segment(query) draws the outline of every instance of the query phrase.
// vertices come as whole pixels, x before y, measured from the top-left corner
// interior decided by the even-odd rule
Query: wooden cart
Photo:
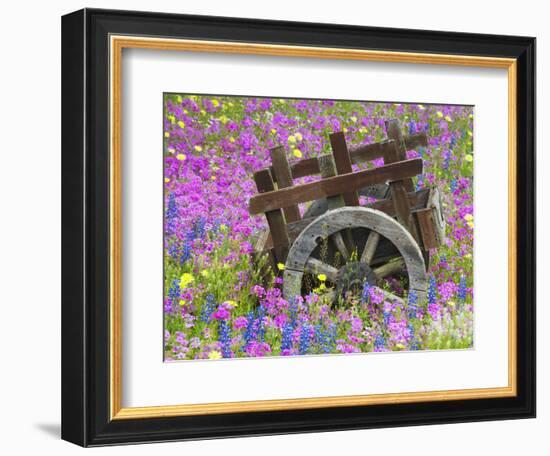
[[[422,174],[423,163],[421,158],[407,159],[405,151],[428,145],[426,133],[404,136],[397,120],[386,121],[387,140],[372,144],[348,147],[343,132],[330,134],[331,154],[302,160],[289,164],[283,146],[271,149],[272,167],[255,172],[254,179],[259,193],[249,200],[250,214],[265,214],[269,228],[258,237],[255,247],[257,254],[268,254],[274,270],[283,269],[283,295],[287,299],[307,292],[321,277],[335,300],[350,290],[359,291],[367,281],[373,287],[379,286],[379,281],[391,275],[402,274],[406,279],[404,284],[422,300],[426,293],[429,250],[437,247],[444,241],[445,227],[437,186],[415,191],[412,177]],[[375,168],[352,171],[352,164],[364,163],[382,157],[385,165]],[[295,179],[311,175],[321,175],[321,180],[299,185],[292,184]],[[374,197],[375,201],[361,206],[359,196]],[[313,201],[302,217],[298,205]]]

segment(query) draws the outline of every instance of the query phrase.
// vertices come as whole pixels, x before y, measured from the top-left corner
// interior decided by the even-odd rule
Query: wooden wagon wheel
[[[326,282],[333,286],[333,301],[350,290],[360,290],[366,282],[376,288],[378,281],[391,274],[398,268],[406,267],[408,277],[409,291],[414,290],[420,300],[425,298],[427,285],[427,277],[424,260],[420,248],[410,233],[395,220],[383,212],[369,208],[359,207],[342,207],[324,213],[307,226],[298,236],[290,249],[285,266],[283,281],[283,295],[287,300],[302,294],[303,280],[306,273],[317,275],[322,274],[326,275]],[[394,245],[402,261],[390,261],[377,266],[371,264],[381,239],[385,239]],[[334,243],[344,261],[339,267],[326,262],[319,255],[320,245],[330,239]],[[351,252],[349,247],[350,237],[345,234],[358,229],[369,230],[365,243],[354,245],[355,253]],[[392,299],[402,299],[394,294],[384,291]],[[352,242],[358,237],[352,237]]]

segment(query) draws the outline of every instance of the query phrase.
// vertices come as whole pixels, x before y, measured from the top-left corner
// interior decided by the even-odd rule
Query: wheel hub
[[[347,292],[352,292],[354,294],[359,294],[362,292],[365,282],[375,286],[376,280],[376,276],[371,268],[366,263],[358,262],[348,262],[341,268],[339,269],[337,278],[336,289],[336,296],[345,296]]]

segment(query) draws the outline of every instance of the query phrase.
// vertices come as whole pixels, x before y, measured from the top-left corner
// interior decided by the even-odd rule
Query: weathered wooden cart
[[[320,277],[329,289],[334,301],[349,291],[360,291],[366,281],[373,287],[378,287],[380,281],[392,275],[403,275],[405,288],[415,291],[420,300],[426,295],[429,250],[437,247],[444,241],[445,225],[440,202],[440,195],[436,186],[415,191],[412,177],[422,174],[423,164],[422,158],[406,159],[406,151],[427,145],[426,133],[404,136],[397,120],[386,121],[387,140],[371,144],[348,147],[343,132],[330,134],[331,154],[302,160],[289,164],[283,146],[271,149],[272,167],[255,172],[254,177],[258,192],[249,202],[250,214],[265,213],[269,229],[259,235],[255,247],[257,254],[268,254],[274,270],[283,269],[283,294],[286,299],[308,292]],[[351,165],[370,161],[383,157],[384,166],[353,171]],[[320,174],[321,180],[294,186],[294,179]],[[298,204],[313,202],[301,217]],[[360,196],[369,197],[366,204],[360,205]],[[276,267],[284,263],[284,268]],[[402,299],[394,294],[394,299]]]

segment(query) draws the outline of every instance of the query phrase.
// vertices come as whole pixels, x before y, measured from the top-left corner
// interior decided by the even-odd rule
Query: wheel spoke
[[[380,238],[380,234],[374,231],[371,231],[365,244],[361,257],[360,261],[370,265],[376,251]]]
[[[331,237],[331,238],[334,242],[338,250],[346,262],[349,258],[349,253],[344,241],[344,240],[340,232],[335,232]]]
[[[373,289],[383,294],[385,299],[396,301],[397,301],[404,305],[405,303],[404,299],[394,294],[379,287],[375,286],[371,286],[371,290]]]
[[[321,274],[326,275],[328,281],[334,283],[337,281],[338,269],[313,257],[310,257],[307,261],[305,267],[305,271],[316,275]]]
[[[386,263],[379,267],[374,269],[373,270],[378,279],[381,279],[398,272],[402,271],[404,265],[404,261],[401,257],[397,260]]]

